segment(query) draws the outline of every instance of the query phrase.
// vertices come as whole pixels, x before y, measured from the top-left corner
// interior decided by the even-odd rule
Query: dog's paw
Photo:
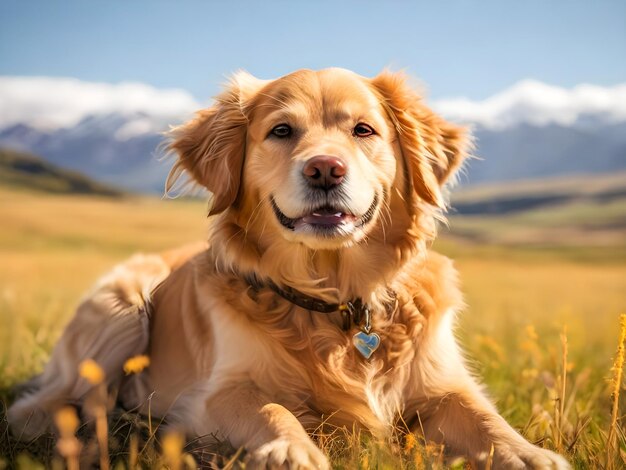
[[[292,440],[284,438],[273,440],[261,446],[250,453],[246,459],[246,469],[260,470],[268,469],[311,470],[309,469],[329,470],[330,466],[327,458],[313,442],[309,439],[304,439]]]
[[[521,448],[512,448],[507,446],[497,447],[495,449],[492,468],[497,469],[502,468],[511,469],[556,470],[569,470],[572,468],[565,458],[549,450],[540,448],[529,444]]]

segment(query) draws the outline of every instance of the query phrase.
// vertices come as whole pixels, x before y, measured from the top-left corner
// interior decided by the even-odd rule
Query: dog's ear
[[[431,205],[443,208],[445,204],[440,188],[454,173],[461,165],[470,146],[470,139],[466,129],[447,122],[424,104],[419,94],[407,84],[407,79],[404,74],[385,71],[370,81],[380,95],[382,104],[388,113],[396,128],[412,186],[419,197]]]
[[[209,215],[217,214],[227,209],[237,200],[245,155],[248,120],[245,114],[245,103],[252,98],[265,82],[257,79],[245,72],[236,73],[224,91],[216,97],[213,106],[196,112],[195,118],[171,131],[169,149],[179,155],[167,178],[166,192],[172,188],[182,173],[187,172],[196,183],[205,187],[212,193],[212,197]]]

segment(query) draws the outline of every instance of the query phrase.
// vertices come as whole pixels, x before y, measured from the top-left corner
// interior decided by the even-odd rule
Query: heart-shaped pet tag
[[[353,337],[353,343],[355,347],[359,352],[365,359],[369,359],[374,352],[376,351],[380,344],[380,337],[375,333],[366,333],[363,331],[358,331]]]

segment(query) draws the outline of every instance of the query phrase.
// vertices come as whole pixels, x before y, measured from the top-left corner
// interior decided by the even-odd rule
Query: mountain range
[[[79,171],[100,181],[136,191],[161,192],[171,163],[160,160],[162,153],[158,148],[169,125],[175,125],[189,118],[194,110],[209,105],[198,101],[182,90],[159,90],[144,84],[97,84],[68,79],[56,79],[41,77],[0,77],[0,146],[34,153],[57,165]],[[534,81],[526,80],[483,101],[460,99],[443,100],[432,103],[433,107],[449,119],[471,126],[475,140],[475,158],[470,162],[460,182],[465,185],[582,174],[608,173],[626,169],[626,84],[609,87],[581,85],[572,89],[558,88]]]
[[[17,150],[31,152],[58,166],[75,170],[97,180],[120,187],[142,192],[158,192],[163,190],[165,178],[168,171],[168,165],[157,158],[157,148],[164,138],[160,132],[147,132],[122,139],[118,137],[120,130],[134,121],[151,118],[146,116],[136,115],[109,114],[89,116],[82,120],[75,126],[48,131],[34,128],[26,124],[17,124],[0,130],[0,146]]]

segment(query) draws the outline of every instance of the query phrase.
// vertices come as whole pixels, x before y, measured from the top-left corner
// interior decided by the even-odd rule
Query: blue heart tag
[[[367,333],[363,331],[358,331],[353,337],[353,343],[355,347],[359,352],[365,359],[369,359],[374,352],[376,351],[380,344],[380,337],[375,333]]]

